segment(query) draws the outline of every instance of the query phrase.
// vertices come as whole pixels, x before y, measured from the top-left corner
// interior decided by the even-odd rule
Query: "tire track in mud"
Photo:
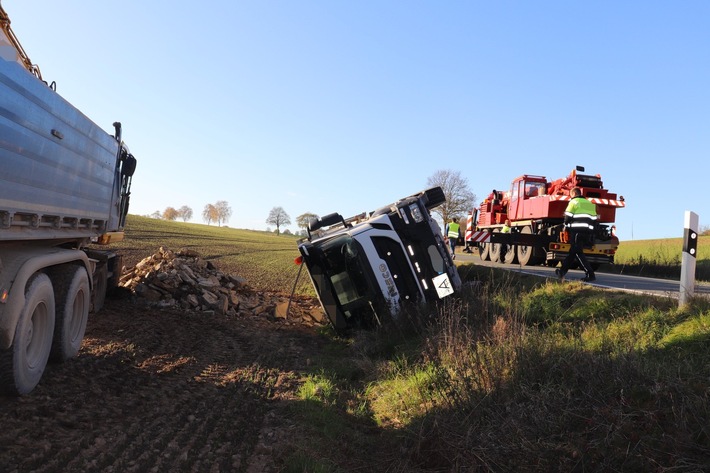
[[[102,313],[92,316],[79,357],[66,363],[49,366],[37,390],[23,398],[0,398],[0,471],[7,472],[168,472],[248,471],[267,413],[273,418],[279,395],[287,395],[288,385],[319,345],[312,330],[301,327],[287,327],[258,318],[237,319],[220,316],[162,311],[135,307],[126,301],[109,301]]]

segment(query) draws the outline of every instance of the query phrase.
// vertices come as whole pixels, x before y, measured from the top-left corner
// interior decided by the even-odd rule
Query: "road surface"
[[[676,280],[670,280],[596,272],[596,281],[590,284],[599,287],[658,296],[678,298],[680,290],[680,282]],[[481,260],[477,253],[468,254],[457,248],[456,264],[473,264],[508,269],[512,271],[549,278],[556,278],[553,268],[542,266],[525,266],[496,263]],[[710,284],[704,283],[695,285],[694,292],[696,296],[703,296],[710,297]],[[565,280],[580,280],[584,277],[584,272],[579,270],[570,270],[567,274]]]

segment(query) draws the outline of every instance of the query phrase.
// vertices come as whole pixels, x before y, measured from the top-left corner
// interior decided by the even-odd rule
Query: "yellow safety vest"
[[[454,238],[458,239],[459,237],[459,231],[460,225],[456,223],[449,223],[447,236],[450,238]]]

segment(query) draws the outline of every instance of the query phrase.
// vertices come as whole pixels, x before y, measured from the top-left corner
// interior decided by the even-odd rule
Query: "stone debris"
[[[278,294],[258,292],[249,287],[246,280],[238,276],[223,273],[211,262],[203,259],[195,250],[181,249],[175,252],[161,246],[156,253],[143,259],[132,268],[124,268],[118,286],[130,290],[136,299],[152,307],[163,308],[174,308],[231,316],[265,316],[271,319],[302,323],[310,326],[327,324],[327,320],[319,304],[314,299],[294,298],[289,305],[288,297]]]

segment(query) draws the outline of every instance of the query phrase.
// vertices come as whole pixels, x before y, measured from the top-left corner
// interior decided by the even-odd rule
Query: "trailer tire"
[[[108,269],[106,264],[102,264],[95,269],[93,277],[94,285],[94,289],[92,295],[92,300],[91,313],[98,313],[103,307],[107,296],[108,288]]]
[[[0,352],[0,390],[7,394],[16,395],[22,395],[31,392],[39,382],[44,372],[50,355],[55,321],[55,305],[54,290],[50,279],[45,273],[38,273],[29,280],[25,290],[25,303],[21,311],[16,328],[12,345],[7,349]]]
[[[91,295],[88,275],[84,267],[74,266],[75,270],[69,274],[63,274],[57,285],[59,299],[58,299],[51,355],[51,359],[55,361],[65,361],[77,355],[83,339],[87,323],[91,299]]]

